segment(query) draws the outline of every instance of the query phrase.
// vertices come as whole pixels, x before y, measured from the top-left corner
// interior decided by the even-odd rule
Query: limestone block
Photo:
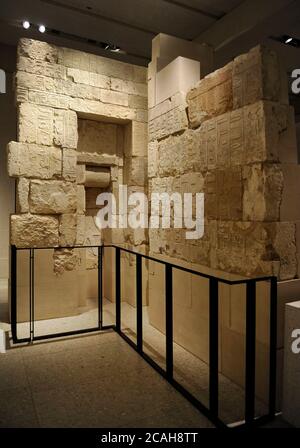
[[[263,46],[259,45],[248,52],[235,58],[233,64],[233,108],[235,109],[246,105],[251,104],[263,99],[267,100],[276,101],[283,103],[288,104],[288,99],[287,90],[284,90],[283,81],[281,77],[280,65],[277,54],[273,51]]]
[[[300,221],[299,193],[300,185],[300,166],[292,164],[282,164],[281,169],[283,176],[283,187],[281,204],[280,209],[280,221]]]
[[[100,100],[104,103],[114,104],[116,105],[127,106],[129,105],[128,94],[126,93],[116,91],[112,91],[107,89],[102,89],[100,92]]]
[[[82,185],[78,185],[77,188],[77,211],[80,215],[81,214],[85,213],[86,208],[85,199],[85,187]]]
[[[34,61],[43,61],[53,63],[58,63],[58,48],[53,45],[43,42],[31,39],[23,38],[19,40],[18,51],[18,59],[21,57],[26,57],[31,59]]]
[[[58,47],[58,62],[67,67],[83,70],[111,77],[143,83],[146,82],[146,68],[133,65],[104,57],[82,52],[83,51],[73,50],[68,48]]]
[[[180,106],[187,107],[186,99],[186,95],[182,92],[178,92],[166,100],[160,103],[149,109],[149,121],[151,121],[160,116],[163,115]]]
[[[116,166],[118,162],[116,156],[98,154],[96,153],[91,153],[77,152],[77,162],[81,164],[83,163],[87,165],[106,166]]]
[[[53,269],[56,275],[61,275],[66,271],[73,271],[78,265],[80,260],[77,254],[74,250],[70,249],[55,249],[53,253]]]
[[[201,62],[179,56],[162,69],[156,73],[156,98],[155,103],[158,104],[171,97],[178,92],[183,92],[185,93],[195,85],[200,79],[200,63]]]
[[[53,140],[55,145],[60,146],[67,148],[72,148],[76,149],[78,141],[77,120],[77,114],[72,111],[54,110],[53,136]]]
[[[249,276],[260,275],[277,275],[280,280],[289,279],[294,278],[297,272],[295,225],[292,223],[272,222],[274,223],[254,222],[241,222],[219,221],[217,235],[217,260],[218,268],[224,271],[238,273]]]
[[[148,178],[154,178],[157,176],[158,168],[158,143],[157,141],[153,141],[148,143]]]
[[[84,184],[85,180],[85,172],[86,166],[83,164],[77,164],[76,167],[76,183],[79,184]]]
[[[73,82],[101,88],[105,89],[109,89],[110,87],[110,78],[107,76],[96,73],[91,72],[74,68],[67,68],[67,77],[71,79]]]
[[[123,106],[111,104],[102,103],[98,101],[92,100],[88,100],[80,98],[70,98],[70,102],[69,107],[74,111],[89,119],[93,119],[98,120],[102,117],[107,119],[108,117],[112,119],[119,120],[132,120],[136,119],[136,113],[133,109]]]
[[[66,73],[67,69],[62,65],[55,63],[51,63],[44,61],[37,60],[34,62],[27,57],[19,56],[17,62],[17,68],[18,72],[24,72],[29,73],[40,76],[44,76],[56,79],[66,79]]]
[[[78,130],[79,136],[77,149],[78,151],[95,153],[108,154],[113,155],[117,153],[118,139],[118,125],[116,124],[99,122],[90,120],[80,119],[78,121]]]
[[[85,241],[85,216],[83,215],[79,215],[78,213],[77,218],[77,224],[76,241],[76,245],[83,245]]]
[[[111,90],[116,91],[122,92],[124,93],[137,95],[145,97],[147,97],[147,84],[143,83],[139,83],[130,81],[126,81],[122,79],[112,78],[111,79],[111,87],[110,85]]]
[[[299,386],[300,364],[300,358],[299,353],[295,352],[295,348],[298,350],[299,346],[297,343],[297,337],[299,337],[300,321],[300,302],[295,302],[286,304],[285,311],[285,331],[284,354],[283,386],[283,418],[288,422],[296,427],[300,427],[300,395]],[[292,351],[292,343],[295,347]]]
[[[129,94],[128,97],[128,106],[131,108],[141,109],[145,109],[145,111],[148,107],[148,101],[146,97],[138,95],[133,95]]]
[[[68,181],[75,181],[77,178],[77,153],[74,149],[63,148],[62,153],[62,178]]]
[[[32,180],[30,188],[30,210],[32,213],[49,214],[71,213],[76,211],[77,207],[77,194],[76,187],[73,183],[61,181],[48,181]]]
[[[85,187],[89,187],[106,188],[109,186],[110,182],[110,172],[108,171],[98,171],[86,170],[85,172],[85,176],[84,183]]]
[[[21,215],[11,215],[11,244],[15,245],[18,247],[48,247],[57,246],[59,242],[58,225],[58,219],[52,216],[43,216],[27,214]]]
[[[216,170],[212,172],[208,172],[205,178],[205,185],[204,189],[205,193],[205,216],[210,219],[233,220],[242,220],[242,202],[243,194],[242,171],[240,167],[235,167],[224,170]]]
[[[74,246],[76,242],[77,224],[77,216],[74,214],[62,214],[59,218],[59,245],[64,247],[65,246]]]
[[[29,202],[28,204],[29,196],[29,188],[30,182],[28,179],[24,178],[19,178],[17,182],[16,195],[16,209],[17,213],[28,213],[29,211]]]
[[[280,219],[280,211],[282,200],[282,196],[284,184],[284,178],[281,165],[277,164],[254,164],[243,167],[244,188],[243,199],[243,219],[246,221],[276,221]]]
[[[296,234],[296,227],[294,223],[284,222],[279,222],[275,224],[275,230],[273,230],[274,250],[278,255],[280,260],[280,267],[279,276],[280,280],[286,280],[291,279],[296,277],[297,273],[297,257]]]
[[[19,105],[18,126],[18,139],[20,142],[33,143],[52,146],[53,142],[53,128],[54,110],[47,107],[39,106],[27,103],[23,103]]]
[[[148,137],[147,139],[148,131],[148,127],[146,123],[136,122],[138,121],[133,121],[125,126],[124,141],[124,151],[126,157],[134,156],[147,156]]]
[[[52,108],[69,109],[69,97],[65,95],[55,94],[56,93],[37,91],[33,91],[29,90],[26,98],[21,96],[21,88],[17,88],[17,103],[28,102],[43,106],[54,107]]]
[[[184,106],[179,106],[156,118],[150,121],[149,122],[149,141],[158,140],[168,136],[179,132],[184,130],[188,128],[188,123],[186,111]]]
[[[147,161],[145,157],[134,157],[130,158],[125,158],[125,181],[127,185],[140,186],[144,186],[146,182],[147,165]]]
[[[27,144],[14,142],[10,142],[8,146],[8,174],[12,177],[23,177],[48,179],[61,177],[62,169],[62,157],[60,149],[53,147],[48,147],[31,144]]]
[[[224,113],[232,109],[232,63],[229,63],[224,67],[210,74],[203,79],[199,81],[195,88],[189,91],[187,95],[188,110],[189,122],[193,128],[197,127],[205,120]]]

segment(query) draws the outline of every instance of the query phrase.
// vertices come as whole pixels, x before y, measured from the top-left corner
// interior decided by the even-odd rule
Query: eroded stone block
[[[75,250],[69,249],[55,249],[53,255],[53,263],[54,261],[53,268],[54,272],[58,275],[62,275],[65,271],[73,271],[79,265],[80,259]]]
[[[248,52],[235,58],[233,64],[233,108],[235,109],[246,105],[251,104],[263,99],[267,100],[276,101],[288,104],[288,100],[287,91],[284,87],[284,81],[281,77],[280,65],[277,54],[273,51],[263,46],[259,45]]]
[[[11,244],[15,245],[18,247],[50,247],[57,246],[59,242],[58,225],[58,218],[51,216],[43,216],[27,214],[20,215],[11,215]]]
[[[59,181],[51,181],[31,180],[29,201],[30,199],[30,209],[31,213],[48,214],[54,214],[71,213],[77,211],[77,191],[76,186],[74,183]]]
[[[23,38],[19,40],[18,51],[18,58],[23,57],[23,56],[31,59],[34,61],[43,61],[53,63],[57,63],[58,59],[58,47],[47,43],[31,39]]]
[[[75,181],[77,178],[77,172],[78,174],[77,165],[77,153],[76,151],[72,149],[64,148],[62,151],[62,176],[65,180],[70,181]]]
[[[46,179],[57,178],[61,177],[62,171],[62,156],[60,148],[40,146],[33,144],[27,144],[14,142],[10,142],[8,146],[8,172],[10,177],[24,177]]]
[[[74,246],[76,242],[77,226],[77,218],[76,214],[62,214],[59,218],[59,245],[62,246]]]
[[[222,114],[232,109],[232,63],[229,63],[224,67],[210,74],[198,82],[195,88],[189,91],[187,95],[188,110],[189,122],[193,128],[197,127],[205,120]]]
[[[24,178],[19,178],[17,182],[16,195],[16,209],[18,213],[28,213],[29,211],[29,188],[30,182],[28,179]]]

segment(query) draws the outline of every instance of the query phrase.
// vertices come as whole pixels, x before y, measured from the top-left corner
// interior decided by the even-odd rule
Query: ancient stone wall
[[[8,171],[10,176],[17,178],[17,213],[11,217],[11,243],[19,247],[63,246],[100,244],[101,239],[100,231],[95,227],[94,218],[97,211],[95,202],[98,191],[114,191],[127,175],[130,186],[144,189],[146,183],[147,131],[147,72],[145,68],[102,57],[27,39],[21,39],[18,48],[17,70],[15,82],[16,101],[18,106],[18,141],[8,145]],[[56,251],[55,264],[61,269],[61,258],[69,258],[70,251]],[[101,236],[109,241],[113,235],[107,232]],[[124,235],[119,235],[119,242],[124,242]],[[130,238],[131,243],[135,244],[135,238]]]
[[[150,249],[153,253],[166,255],[229,272],[247,275],[275,274],[282,280],[298,277],[298,265],[297,230],[300,217],[297,193],[300,186],[300,169],[298,165],[294,113],[288,102],[287,88],[280,63],[275,52],[259,46],[202,79],[186,96],[180,92],[149,110],[149,133],[148,166],[149,191],[205,192],[205,234],[201,240],[186,240],[182,229],[163,230],[155,229],[150,230]]]

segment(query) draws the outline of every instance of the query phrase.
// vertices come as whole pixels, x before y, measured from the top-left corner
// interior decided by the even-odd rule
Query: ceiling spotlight
[[[39,29],[39,32],[44,33],[45,33],[46,29],[47,28],[43,25],[40,25],[38,29]]]
[[[29,29],[30,27],[30,22],[26,20],[22,23],[24,29]]]
[[[286,44],[291,43],[293,39],[292,37],[288,37],[285,41]]]
[[[113,52],[120,52],[121,49],[120,48],[116,46],[113,46],[109,49]]]

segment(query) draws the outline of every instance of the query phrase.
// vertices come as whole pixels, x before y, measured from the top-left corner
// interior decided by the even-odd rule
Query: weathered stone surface
[[[53,126],[54,110],[47,107],[38,106],[27,103],[23,103],[19,106],[18,127],[18,139],[20,142],[33,143],[52,146],[53,142]]]
[[[77,148],[78,139],[77,122],[77,116],[75,112],[71,111],[55,110],[54,112],[53,135],[53,140],[55,145],[64,147],[65,148]]]
[[[149,141],[157,140],[161,139],[170,135],[178,133],[188,128],[188,121],[186,111],[184,106],[180,106],[154,119],[149,122]]]
[[[141,83],[146,82],[146,76],[147,70],[146,68],[133,65],[114,60],[84,52],[67,48],[58,47],[58,62],[64,66],[96,73],[103,75],[120,79],[133,81]]]
[[[138,121],[133,121],[125,127],[124,138],[124,152],[126,157],[147,156],[148,138],[148,127],[146,123],[136,122]]]
[[[243,201],[243,219],[246,221],[278,221],[280,218],[280,208],[282,199],[283,185],[284,180],[282,171],[279,164],[254,164],[243,167],[244,188]]]
[[[107,76],[96,73],[91,72],[74,68],[67,68],[67,77],[71,79],[73,82],[87,85],[101,88],[108,89],[110,88],[110,78]]]
[[[18,51],[18,58],[22,57],[26,57],[32,59],[33,63],[36,61],[43,61],[53,63],[57,63],[58,59],[58,47],[47,43],[31,39],[23,38],[19,40]]]
[[[232,109],[232,63],[229,63],[224,67],[210,74],[203,79],[199,81],[195,88],[189,91],[187,95],[188,110],[189,122],[193,128],[197,127],[205,120],[224,113]]]
[[[10,142],[8,146],[8,172],[11,177],[24,177],[46,179],[57,178],[61,177],[62,169],[62,157],[60,149],[53,147],[48,147],[31,144],[27,144],[14,142]]]
[[[73,183],[60,181],[48,181],[32,180],[30,188],[30,209],[31,213],[50,214],[58,214],[75,212],[77,208],[77,194],[76,187]]]
[[[118,129],[119,125],[110,123],[106,123],[82,119],[78,119],[78,131],[79,135],[78,144],[77,150],[81,152],[87,152],[113,155],[117,154],[118,146]]]
[[[130,158],[126,158],[125,161],[124,172],[125,182],[127,185],[140,186],[144,186],[146,182],[147,166],[147,161],[145,157],[134,157]]]
[[[111,89],[116,91],[147,97],[147,85],[144,83],[139,83],[130,81],[126,81],[122,79],[112,78],[111,79]]]
[[[18,72],[17,75],[21,72],[29,73],[40,76],[44,76],[56,79],[66,79],[66,73],[67,71],[66,67],[56,63],[52,63],[45,61],[37,61],[33,62],[30,58],[23,56],[18,56],[17,67]]]
[[[96,153],[92,153],[78,152],[77,155],[77,162],[80,163],[103,166],[113,166],[118,164],[118,161],[116,156],[98,154]]]
[[[102,103],[98,101],[92,100],[88,100],[81,98],[70,98],[69,108],[76,112],[81,114],[81,116],[87,115],[87,119],[94,119],[99,120],[101,117],[122,120],[134,120],[137,116],[137,112],[133,109],[123,106]]]
[[[204,189],[205,193],[205,217],[210,219],[227,220],[242,220],[243,216],[242,201],[243,195],[242,172],[241,167],[234,167],[223,170],[215,170],[211,172],[207,172],[205,176],[205,185]]]
[[[157,141],[153,141],[148,143],[148,179],[154,178],[157,176],[158,170],[158,143]]]
[[[233,108],[235,109],[250,104],[252,104],[262,99],[281,102],[288,104],[287,90],[284,89],[283,81],[281,77],[279,61],[276,52],[260,45],[250,50],[248,53],[241,55],[234,59],[233,66]]]
[[[29,188],[30,182],[28,179],[24,178],[19,178],[17,182],[16,195],[16,209],[17,213],[28,213],[29,211],[29,205],[28,201],[29,197]]]
[[[147,98],[139,95],[133,95],[129,94],[128,99],[128,105],[129,107],[139,109],[143,109],[147,110],[148,105],[148,101]]]
[[[53,267],[54,271],[57,275],[61,275],[66,271],[73,271],[78,265],[80,261],[79,257],[76,252],[75,250],[69,249],[55,249],[53,255],[53,259],[54,263]]]
[[[77,130],[77,117],[76,113],[72,111],[55,109],[50,108],[28,103],[22,103],[19,107],[18,132],[18,139],[20,142],[33,143],[45,145],[55,145],[70,148],[76,148],[78,139]]]
[[[85,213],[86,209],[85,198],[85,187],[82,185],[78,185],[77,188],[77,211],[80,215],[81,214]]]
[[[59,242],[58,227],[58,219],[51,216],[43,216],[27,214],[20,215],[11,215],[11,244],[15,245],[18,247],[50,247],[57,246]]]
[[[77,177],[77,153],[76,151],[72,149],[64,148],[62,151],[62,176],[65,180],[70,181],[76,181]]]
[[[76,167],[76,182],[78,185],[82,184],[80,185],[84,184],[85,180],[85,174],[86,166],[83,164],[77,164]]]
[[[62,246],[74,246],[76,242],[77,226],[77,218],[76,214],[62,214],[59,218],[59,245]]]
[[[279,279],[282,280],[295,277],[297,270],[295,235],[295,225],[291,223],[281,223],[277,222],[273,223],[235,222],[219,222],[218,227],[218,238],[217,249],[218,267],[224,271],[240,273],[244,275],[278,275]],[[279,263],[279,272],[273,271]]]

